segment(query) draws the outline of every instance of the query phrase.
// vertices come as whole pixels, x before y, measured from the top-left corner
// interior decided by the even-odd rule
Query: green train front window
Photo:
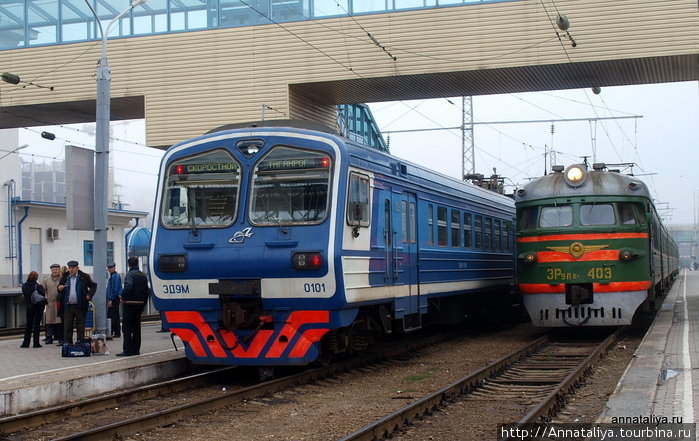
[[[542,207],[539,222],[539,227],[545,228],[562,227],[568,227],[572,225],[573,217],[573,211],[571,206],[553,206],[551,207]]]
[[[580,206],[580,224],[586,226],[608,225],[612,225],[616,224],[616,218],[612,204],[585,204]]]

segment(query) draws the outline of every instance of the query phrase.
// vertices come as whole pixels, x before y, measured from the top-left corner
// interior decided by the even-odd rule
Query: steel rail
[[[565,405],[565,397],[569,395],[580,386],[579,382],[583,378],[587,376],[596,362],[601,359],[610,346],[616,342],[623,328],[620,328],[606,338],[571,372],[567,375],[565,379],[540,402],[515,424],[514,427],[520,427],[525,424],[545,420],[555,416]],[[507,441],[513,438],[505,436],[498,439],[498,441]]]
[[[7,433],[52,422],[67,415],[74,417],[119,406],[131,402],[155,398],[166,394],[189,389],[193,386],[206,384],[210,378],[228,371],[235,369],[235,367],[226,367],[167,380],[161,382],[107,394],[75,402],[32,411],[16,415],[0,418],[0,433]]]
[[[498,374],[514,362],[548,344],[549,340],[544,336],[496,360],[492,363],[411,404],[406,406],[387,416],[376,421],[341,439],[340,441],[369,441],[386,437],[402,425],[420,417],[451,401],[460,395],[467,393],[476,388],[485,380]]]
[[[271,394],[290,388],[337,375],[344,372],[378,362],[387,358],[393,357],[413,351],[464,335],[462,330],[431,336],[406,344],[405,342],[374,351],[364,356],[328,366],[309,370],[290,376],[227,392],[216,397],[204,399],[149,414],[76,433],[54,438],[53,441],[81,440],[85,441],[111,439],[117,435],[123,436],[132,433],[172,424],[185,418],[215,410],[253,398]]]
[[[425,397],[340,439],[340,441],[372,441],[390,437],[391,433],[414,420],[428,414],[454,400],[459,396],[475,390],[488,379],[495,377],[505,371],[512,364],[547,345],[553,343],[545,336],[538,339],[522,348],[504,356],[478,371],[452,383],[444,388]],[[592,364],[600,358],[602,353],[618,338],[619,330],[608,337],[583,359],[577,367],[571,372],[533,409],[516,425],[521,425],[542,415],[547,414],[559,409],[565,394],[576,387],[580,378],[590,371]],[[531,379],[526,381],[531,384]],[[503,441],[508,438],[498,440]]]

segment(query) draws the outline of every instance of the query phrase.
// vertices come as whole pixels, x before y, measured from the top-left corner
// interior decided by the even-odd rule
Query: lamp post
[[[2,159],[10,155],[11,154],[15,153],[20,150],[28,147],[28,144],[24,144],[8,152],[4,155],[0,157],[0,159]]]
[[[95,17],[101,33],[101,57],[97,68],[96,119],[95,169],[94,190],[95,194],[94,211],[93,271],[93,276],[97,284],[97,290],[93,298],[95,334],[107,335],[106,306],[106,282],[105,275],[107,263],[108,202],[109,143],[110,103],[110,83],[111,79],[107,56],[107,39],[112,26],[132,9],[141,4],[147,0],[133,0],[129,6],[109,22],[104,30],[98,17],[88,0],[85,1]]]

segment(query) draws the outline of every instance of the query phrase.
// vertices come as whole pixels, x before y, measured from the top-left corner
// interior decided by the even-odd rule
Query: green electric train
[[[515,192],[517,216],[517,257],[518,283],[524,304],[534,325],[548,327],[629,325],[639,307],[650,311],[659,304],[678,273],[678,248],[659,218],[651,196],[645,184],[638,179],[609,169],[601,162],[588,170],[586,164],[576,164],[565,169],[561,166],[553,166],[553,173],[534,180]]]

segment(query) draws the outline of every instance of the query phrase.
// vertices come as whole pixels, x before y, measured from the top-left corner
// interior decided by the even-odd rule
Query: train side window
[[[498,220],[494,220],[493,229],[493,249],[496,251],[500,251],[501,247],[501,234],[500,221]]]
[[[437,207],[437,228],[438,232],[437,236],[438,246],[442,247],[446,247],[448,243],[447,222],[447,207]]]
[[[416,243],[416,206],[415,202],[410,202],[409,207],[409,237],[410,243]]]
[[[347,213],[347,221],[349,225],[356,225],[365,227],[370,225],[370,205],[369,196],[370,192],[369,177],[362,174],[350,173],[349,191]]]
[[[451,244],[453,248],[457,248],[461,247],[461,226],[460,222],[461,216],[459,211],[453,210],[451,212]]]
[[[518,225],[521,230],[525,230],[529,229],[536,228],[537,223],[538,207],[526,207],[521,210],[518,221]]]
[[[619,216],[619,220],[620,224],[625,225],[635,225],[637,222],[635,217],[633,208],[632,204],[628,203],[618,203],[617,205]]]
[[[638,203],[634,203],[630,205],[634,206],[633,207],[635,212],[635,216],[639,224],[644,225],[646,225],[647,221],[646,214],[647,213],[644,204]]]
[[[492,249],[492,219],[490,218],[486,218],[485,221],[485,226],[484,231],[485,229],[484,249]]]
[[[408,243],[408,222],[407,201],[403,200],[401,203],[401,220],[402,224],[401,226],[402,230],[401,234],[402,238],[402,243]]]
[[[482,220],[481,216],[475,216],[474,224],[475,236],[475,248],[478,249],[482,249],[483,245],[482,240]]]
[[[471,213],[464,213],[463,221],[464,231],[464,248],[472,248],[472,230]]]
[[[503,223],[503,247],[504,251],[511,251],[510,238],[511,224],[508,220]]]
[[[539,226],[543,228],[552,227],[566,227],[572,225],[572,206],[551,206],[549,207],[542,207],[539,222]]]
[[[580,221],[581,225],[614,225],[616,222],[613,206],[610,204],[585,204],[580,206]]]
[[[427,207],[428,234],[428,246],[434,246],[434,213],[432,204],[428,204]]]
[[[386,246],[390,246],[392,242],[391,210],[391,204],[390,200],[386,199],[384,206],[384,228],[385,240]]]

